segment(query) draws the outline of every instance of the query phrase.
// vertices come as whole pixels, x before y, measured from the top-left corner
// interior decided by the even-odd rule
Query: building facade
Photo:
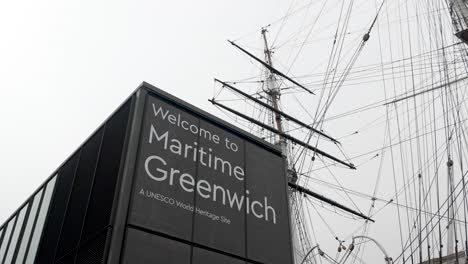
[[[231,263],[284,264],[293,263],[284,160],[279,149],[211,115],[144,82],[45,182],[0,228],[0,264],[23,263],[51,264],[86,263],[165,263],[190,264]]]

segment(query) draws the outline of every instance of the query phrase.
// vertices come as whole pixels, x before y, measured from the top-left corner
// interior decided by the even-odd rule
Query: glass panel
[[[26,264],[30,264],[34,263],[35,258],[40,240],[45,221],[49,207],[54,188],[57,177],[55,176],[47,185],[45,193],[41,207],[39,213],[36,226],[33,235],[29,251],[26,260]]]
[[[52,199],[47,214],[47,219],[41,229],[42,234],[38,238],[40,241],[38,246],[37,253],[33,260],[35,264],[50,264],[54,262],[59,241],[59,237],[63,226],[63,220],[66,213],[67,207],[75,176],[76,168],[80,157],[81,149],[74,153],[72,157],[67,160],[63,166],[59,169],[59,173],[56,182]]]
[[[26,226],[22,239],[18,253],[16,261],[16,263],[23,263],[23,261],[28,243],[30,240],[32,228],[35,220],[36,219],[37,211],[41,196],[42,196],[43,190],[41,190],[35,195],[31,208],[28,219],[27,218]]]
[[[22,229],[23,223],[28,206],[29,205],[25,205],[21,210],[18,216],[17,217],[18,219],[14,230],[13,233],[10,245],[6,254],[6,258],[5,259],[4,264],[11,264],[11,263],[16,247],[19,236]]]
[[[6,231],[2,244],[0,248],[0,262],[2,262],[5,254],[6,248],[7,247],[14,223],[16,217],[11,220],[10,221],[7,226]]]
[[[4,229],[2,228],[0,231],[0,247],[1,247],[3,239],[2,235],[3,236]]]

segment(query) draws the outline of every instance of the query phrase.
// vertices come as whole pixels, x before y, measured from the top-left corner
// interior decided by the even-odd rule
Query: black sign
[[[159,263],[190,264],[190,246],[173,240],[150,234],[136,229],[128,228],[127,230],[125,251],[122,263],[125,264],[140,264]]]
[[[189,112],[153,96],[147,96],[139,149],[129,224],[166,235],[242,258],[267,263],[287,264],[292,262],[284,160],[280,155],[243,138],[241,134],[230,132],[223,127],[201,117],[195,112]]]

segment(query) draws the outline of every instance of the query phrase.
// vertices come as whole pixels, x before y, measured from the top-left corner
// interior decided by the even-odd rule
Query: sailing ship
[[[227,80],[215,79],[214,93],[210,101],[225,115],[238,125],[266,140],[281,147],[287,166],[295,261],[299,264],[314,263],[468,263],[467,168],[468,143],[467,126],[468,108],[466,103],[468,74],[468,8],[465,0],[388,1],[384,0],[304,1],[292,1],[284,16],[264,27],[228,42],[251,64],[240,75]]]

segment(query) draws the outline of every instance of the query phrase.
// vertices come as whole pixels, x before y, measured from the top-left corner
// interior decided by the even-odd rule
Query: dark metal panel
[[[245,151],[246,149],[246,196],[248,196],[247,210],[247,258],[264,263],[275,264],[287,264],[292,263],[290,232],[286,186],[286,180],[284,162],[283,158],[270,152],[268,152],[249,142],[246,142]]]
[[[61,169],[58,176],[57,182],[52,201],[41,240],[35,263],[40,264],[49,264],[54,261],[57,247],[63,223],[63,222],[74,180],[80,152],[78,152],[69,159]]]
[[[99,155],[100,148],[104,132],[104,128],[97,131],[85,144],[82,148],[79,162],[74,184],[66,214],[60,238],[56,256],[57,260],[78,246],[87,206],[90,194],[97,162]]]
[[[203,189],[201,193],[197,193],[195,202],[197,210],[195,214],[194,233],[193,242],[201,244],[245,258],[245,210],[243,204],[239,204],[235,201],[241,201],[245,191],[244,182],[244,147],[243,140],[235,135],[227,132],[203,120],[200,123],[200,128],[207,131],[205,135],[200,137],[198,145],[200,153],[198,163],[197,182],[206,181],[206,187],[209,187],[209,192]]]
[[[193,249],[193,253],[192,264],[244,264],[247,263],[241,260],[237,259],[207,250],[195,247]]]
[[[75,262],[76,255],[76,251],[74,250],[73,250],[59,259],[55,261],[55,264],[74,264]]]
[[[80,249],[78,251],[76,260],[75,264],[100,264],[104,263],[107,255],[107,247],[111,233],[110,228],[106,228],[96,236],[92,239],[88,240],[85,244],[81,245]]]
[[[105,131],[101,148],[93,185],[90,200],[86,214],[86,218],[81,240],[85,241],[91,238],[101,231],[106,227],[110,225],[115,192],[121,163],[122,154],[131,105],[131,101],[128,101],[111,117],[105,125]]]
[[[465,29],[461,31],[456,33],[455,35],[466,44],[468,44],[468,29]]]
[[[190,258],[191,250],[189,245],[138,230],[132,228],[128,228],[127,231],[123,261],[120,263],[127,264],[146,264],[150,263],[173,264],[190,264]]]
[[[196,163],[193,146],[197,144],[198,136],[169,122],[169,115],[173,115],[186,122],[198,125],[199,120],[186,112],[153,97],[147,97],[144,116],[144,120],[140,138],[139,152],[129,220],[131,224],[184,239],[191,240],[194,198],[194,193],[186,191],[179,186],[182,174],[193,178],[196,174]],[[183,144],[189,144],[193,147],[186,152],[175,146],[176,142]]]
[[[140,88],[131,99],[130,111],[126,131],[126,135],[122,157],[119,179],[117,189],[114,200],[115,200],[112,217],[111,218],[112,224],[111,239],[109,245],[107,264],[120,263],[120,261],[127,221],[127,218],[132,190],[136,159],[140,132],[146,94],[146,90]]]

